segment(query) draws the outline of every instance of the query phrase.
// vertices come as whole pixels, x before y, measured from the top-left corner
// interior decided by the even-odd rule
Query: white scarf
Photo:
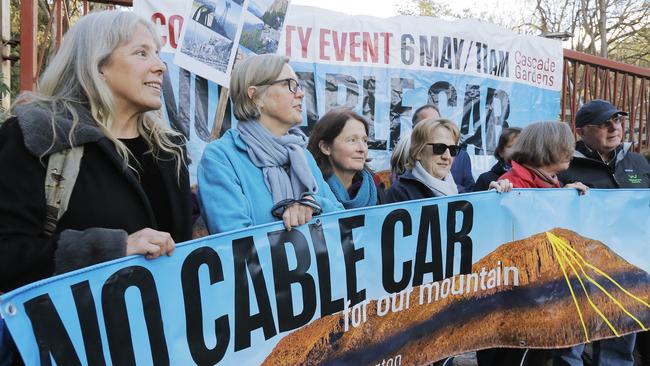
[[[443,180],[434,177],[426,171],[419,161],[417,161],[412,171],[413,176],[419,181],[431,189],[435,197],[446,196],[458,194],[458,190],[450,171]]]

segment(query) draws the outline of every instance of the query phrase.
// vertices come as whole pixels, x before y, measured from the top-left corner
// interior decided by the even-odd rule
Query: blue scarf
[[[362,176],[362,183],[355,197],[351,199],[347,191],[335,174],[332,174],[327,180],[327,182],[339,202],[343,204],[346,209],[373,206],[377,204],[377,190],[375,186],[372,174],[366,169],[361,172]]]

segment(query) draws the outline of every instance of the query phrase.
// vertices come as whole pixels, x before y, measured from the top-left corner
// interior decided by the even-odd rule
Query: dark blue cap
[[[611,118],[618,115],[628,115],[628,113],[621,111],[607,101],[599,99],[595,99],[584,104],[579,110],[576,115],[575,123],[576,127],[583,127],[587,125],[599,125],[604,123]]]

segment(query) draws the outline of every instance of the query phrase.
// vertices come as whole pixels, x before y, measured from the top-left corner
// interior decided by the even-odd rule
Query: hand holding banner
[[[384,359],[420,365],[463,352],[498,346],[542,348],[562,347],[644,330],[650,323],[650,262],[647,256],[649,190],[592,190],[584,197],[569,189],[534,189],[501,194],[487,192],[416,201],[327,214],[287,233],[278,222],[200,239],[178,246],[173,257],[149,261],[137,256],[112,261],[35,283],[0,297],[0,310],[27,364],[47,363],[51,356],[57,364],[152,364],[235,364],[244,359],[251,364],[338,363],[381,363]]]

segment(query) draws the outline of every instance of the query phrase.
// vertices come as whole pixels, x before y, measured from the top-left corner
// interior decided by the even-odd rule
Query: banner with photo
[[[232,68],[236,59],[254,54],[276,53],[281,35],[289,4],[289,0],[194,0],[187,3],[189,10],[185,12],[187,23],[182,32],[180,44],[174,61],[180,66],[228,88]]]
[[[0,297],[0,310],[26,364],[150,364],[263,364],[425,364],[464,352],[500,346],[542,348],[556,348],[637,332],[650,326],[650,265],[647,242],[650,232],[650,190],[590,190],[586,196],[579,196],[574,189],[516,190],[510,193],[483,192],[372,207],[322,215],[303,226],[287,231],[277,222],[194,240],[177,246],[173,256],[149,261],[137,255],[101,264],[31,284]]]
[[[228,86],[232,68],[237,52],[239,39],[241,32],[246,8],[249,0],[220,0],[216,1],[204,0],[193,0],[187,2],[188,8],[186,12],[186,23],[182,29],[179,46],[174,59],[176,64],[223,86]]]
[[[249,0],[248,6],[244,16],[243,26],[239,46],[239,51],[244,57],[253,54],[272,54],[277,52],[279,43],[290,2],[289,0]]]
[[[431,103],[439,107],[442,116],[456,122],[462,131],[461,143],[466,146],[475,166],[484,164],[483,170],[489,168],[501,130],[509,126],[524,126],[531,122],[543,120],[555,120],[559,117],[563,54],[561,42],[528,35],[520,35],[493,24],[469,19],[451,22],[427,17],[401,16],[385,19],[363,16],[352,16],[312,7],[291,6],[278,52],[288,55],[305,89],[304,124],[307,131],[328,110],[336,106],[349,106],[373,122],[370,147],[371,167],[376,170],[388,169],[390,153],[400,136],[410,131],[412,114],[420,106]]]

